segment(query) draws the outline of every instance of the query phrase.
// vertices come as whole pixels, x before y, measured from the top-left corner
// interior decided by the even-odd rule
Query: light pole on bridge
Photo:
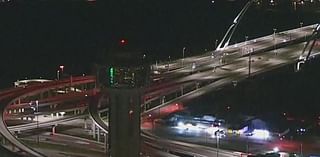
[[[61,71],[57,70],[57,80],[60,80],[60,72]]]
[[[300,28],[302,28],[303,24],[303,22],[298,23],[300,24]]]
[[[304,23],[302,22],[298,23],[300,24],[300,28],[302,32],[302,27]],[[304,33],[304,38],[306,41],[306,33]]]
[[[274,53],[277,54],[276,49],[276,33],[277,29],[275,28],[273,28],[273,33],[274,47]]]
[[[245,36],[245,46],[246,44],[245,48],[246,52],[250,53],[249,54],[248,61],[248,79],[250,77],[251,73],[251,53],[253,52],[250,52],[247,46],[247,44],[248,36]]]
[[[29,104],[34,111],[35,113],[33,114],[36,114],[36,124],[37,130],[38,132],[39,126],[39,117],[38,119],[39,111],[39,101],[37,100],[35,101],[31,101]],[[38,145],[39,143],[39,134],[37,134],[37,138],[36,141]],[[31,105],[34,105],[34,102],[36,106],[35,107]]]
[[[186,47],[183,47],[182,52],[182,67],[184,63],[185,53]]]
[[[220,150],[219,145],[220,140],[219,142],[220,134],[219,130],[218,129],[215,133],[216,139],[216,157],[219,157],[219,148]]]

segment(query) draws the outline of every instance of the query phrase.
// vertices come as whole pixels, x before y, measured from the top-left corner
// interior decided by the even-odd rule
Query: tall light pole
[[[216,138],[217,142],[216,140],[217,147],[216,145],[217,148],[217,152],[216,157],[219,157],[219,139],[220,135],[218,131],[216,133]]]
[[[303,146],[301,142],[300,147],[300,156],[303,157]]]
[[[60,70],[59,72],[60,76],[63,76],[64,72],[64,65],[61,65],[59,66]],[[63,77],[58,77],[61,78]]]
[[[182,67],[184,63],[185,53],[186,47],[183,47],[182,52]]]
[[[64,67],[64,65],[60,65],[59,68],[60,68],[62,73],[63,73]]]
[[[215,51],[217,48],[218,44],[218,40],[216,38],[215,43]]]
[[[39,126],[39,120],[38,116],[39,112],[39,103],[37,99],[36,101],[32,101],[28,104],[30,105],[31,109],[33,109],[34,113],[36,116],[36,122],[37,130],[38,132]],[[37,136],[36,143],[39,144],[39,134],[37,134]],[[34,102],[36,106],[34,108]]]
[[[249,51],[248,50],[247,44],[248,36],[245,36],[245,46],[246,44],[245,49],[249,54],[248,61],[248,79],[250,77],[251,73],[251,52]]]
[[[170,69],[171,56],[168,56],[169,61],[168,62],[168,72]]]
[[[246,136],[246,150],[247,156],[249,153],[249,145],[248,136]]]
[[[300,28],[302,28],[303,24],[303,22],[298,23],[300,24]]]
[[[276,55],[276,33],[277,29],[275,28],[273,28],[273,33],[274,47],[274,51]]]
[[[300,24],[300,28],[302,32],[302,30],[303,22],[298,23]],[[306,33],[304,33],[304,37],[306,41]]]
[[[39,121],[38,117],[39,115],[39,104],[37,99],[36,101],[36,110],[37,124],[37,131],[39,128]],[[39,134],[37,134],[37,142],[39,145]]]
[[[60,80],[60,70],[57,70],[57,80]]]

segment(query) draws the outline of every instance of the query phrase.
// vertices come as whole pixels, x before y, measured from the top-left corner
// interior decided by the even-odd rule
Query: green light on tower
[[[113,67],[112,66],[109,70],[110,84],[112,85],[114,82],[114,71],[115,71]]]

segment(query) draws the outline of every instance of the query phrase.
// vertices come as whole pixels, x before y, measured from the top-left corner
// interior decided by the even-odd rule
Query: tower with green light
[[[98,82],[100,83],[101,90],[109,99],[109,138],[109,147],[108,156],[117,157],[139,157],[140,149],[140,112],[142,101],[142,97],[144,89],[148,84],[150,67],[144,53],[129,51],[115,51],[109,54],[106,64],[102,66],[99,70]]]

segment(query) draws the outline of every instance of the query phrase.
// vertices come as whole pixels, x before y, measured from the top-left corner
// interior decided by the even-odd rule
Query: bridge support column
[[[110,103],[111,105],[109,111],[109,126],[110,150],[111,156],[119,157],[123,157],[127,156],[132,157],[139,157],[140,147],[140,112],[141,108],[139,104],[143,101],[141,100],[142,90],[138,89],[111,89],[107,89],[110,94]]]
[[[109,145],[108,141],[109,143],[108,138],[108,134],[106,133],[104,133],[104,138],[105,150],[108,157],[109,152],[108,148],[109,150]]]
[[[92,123],[92,133],[94,140],[96,137],[96,127],[94,123]]]
[[[14,144],[12,142],[11,144],[12,148],[12,152],[15,152],[16,148]]]
[[[100,142],[100,129],[101,128],[97,127],[97,142]]]
[[[5,145],[6,143],[6,139],[3,137],[1,137],[0,140],[2,145]]]

